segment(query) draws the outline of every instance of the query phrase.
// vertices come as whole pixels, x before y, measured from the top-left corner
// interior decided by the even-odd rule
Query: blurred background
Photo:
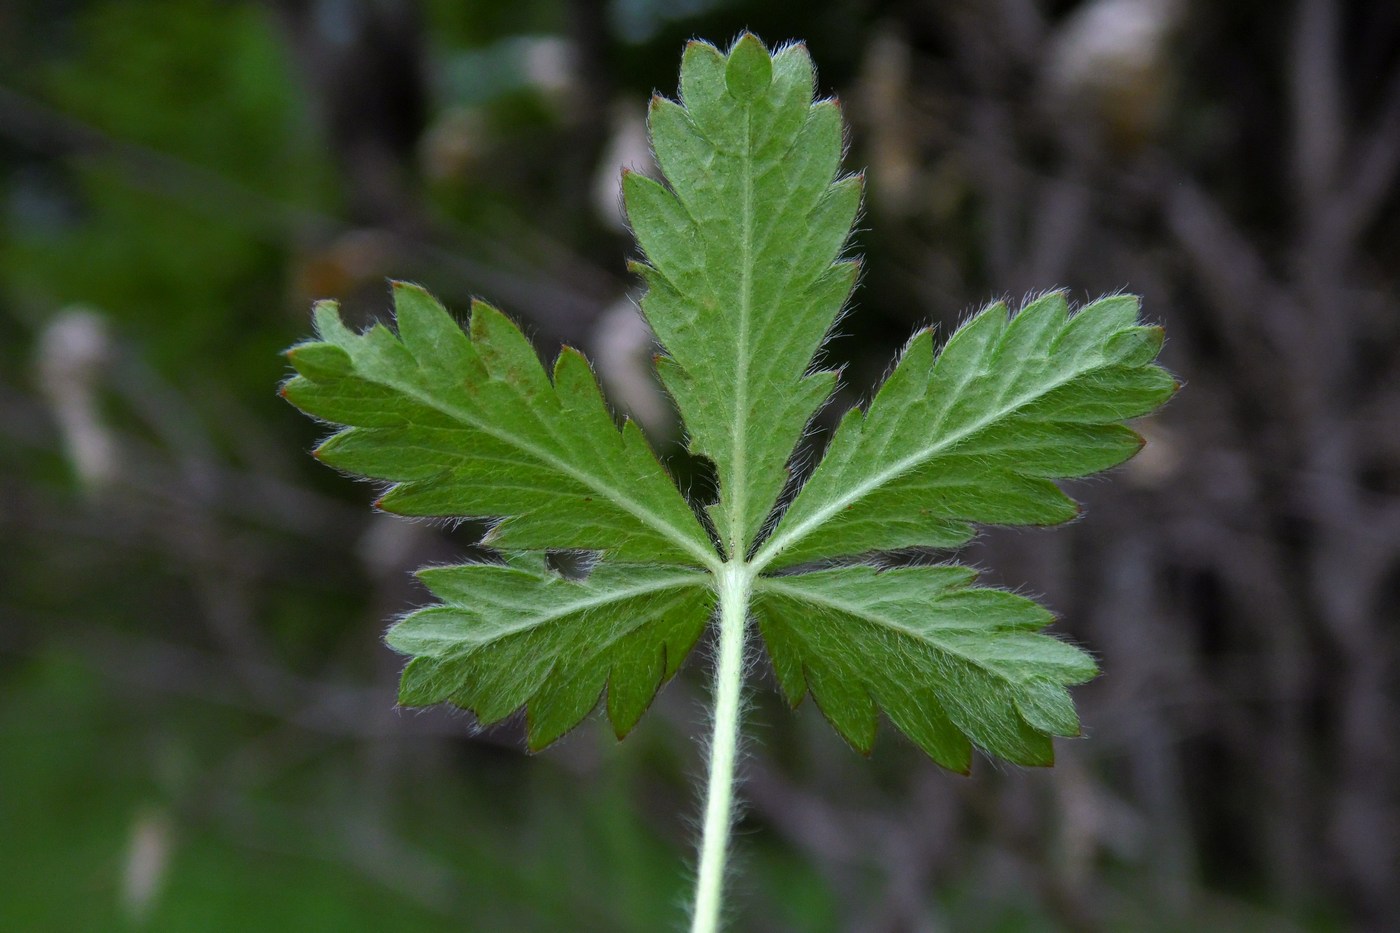
[[[593,720],[541,756],[525,756],[518,723],[480,732],[464,714],[393,708],[398,661],[379,641],[389,617],[427,601],[407,571],[471,553],[479,527],[446,530],[372,514],[371,490],[317,466],[306,453],[322,430],[276,398],[284,348],[308,333],[310,301],[335,296],[358,323],[386,314],[388,276],[419,280],[459,310],[482,294],[525,323],[546,357],[567,341],[594,358],[616,405],[640,420],[678,476],[695,477],[646,368],[653,347],[637,316],[616,189],[620,165],[649,168],[642,118],[652,89],[672,95],[685,39],[804,38],[851,122],[848,168],[867,170],[863,284],[829,356],[847,368],[832,417],[867,396],[907,334],[929,320],[947,327],[986,301],[1063,285],[1079,301],[1127,288],[1168,331],[1165,359],[1187,388],[1143,428],[1151,445],[1110,479],[1073,484],[1087,517],[1057,531],[990,531],[961,555],[998,583],[1040,596],[1063,617],[1058,629],[1096,652],[1106,674],[1077,692],[1089,740],[1060,742],[1056,769],[1030,772],[978,761],[971,780],[942,773],[890,729],[867,761],[843,745],[810,704],[788,713],[757,664],[733,914],[741,931],[1400,930],[1400,5],[1388,0],[514,0],[0,0],[0,929],[11,931],[189,930],[652,931],[676,927],[688,896],[706,683],[702,650],[623,745]]]

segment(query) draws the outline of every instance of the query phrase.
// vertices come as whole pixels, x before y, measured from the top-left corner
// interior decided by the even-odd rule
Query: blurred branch
[[[1292,31],[1293,53],[1290,73],[1294,122],[1294,171],[1302,196],[1304,213],[1316,221],[1335,185],[1340,156],[1348,144],[1348,129],[1343,111],[1343,94],[1340,86],[1341,74],[1337,59],[1339,52],[1339,11],[1335,0],[1303,0],[1298,6],[1296,26]]]
[[[1400,66],[1390,76],[1382,105],[1372,128],[1359,136],[1334,194],[1323,207],[1322,228],[1338,243],[1351,244],[1367,230],[1387,206],[1393,204],[1397,195],[1396,179],[1400,172]]]

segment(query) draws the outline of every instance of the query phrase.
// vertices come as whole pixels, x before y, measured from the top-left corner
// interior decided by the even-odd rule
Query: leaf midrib
[[[579,599],[562,606],[556,606],[547,611],[533,615],[503,629],[490,640],[473,644],[469,650],[475,650],[494,643],[502,639],[523,633],[560,620],[565,617],[605,605],[664,590],[703,586],[707,585],[708,577],[702,573],[677,574],[624,589],[600,593],[592,597]],[[482,614],[472,609],[449,602],[445,602],[426,611],[454,610],[468,614],[475,618],[481,618]],[[507,611],[515,611],[504,606]]]
[[[988,674],[1009,684],[1019,684],[1017,680],[998,669],[985,660],[961,651],[934,637],[927,631],[913,629],[885,616],[872,612],[867,606],[856,606],[811,590],[783,584],[779,578],[763,577],[756,585],[759,589],[779,592],[796,600],[825,606],[924,643],[936,650],[963,660]]]
[[[426,406],[469,425],[506,443],[511,444],[615,501],[627,511],[682,546],[683,550],[696,557],[703,566],[712,570],[718,566],[717,555],[641,504],[594,474],[577,468],[511,432],[499,429],[488,421],[471,416],[470,412],[425,393],[411,383],[390,382],[362,373],[362,378],[388,386],[401,392]],[[550,430],[541,418],[540,423],[546,430]]]
[[[752,261],[753,219],[752,214],[753,176],[752,103],[744,106],[744,144],[740,153],[742,185],[740,249],[741,253],[738,337],[736,343],[737,355],[736,368],[737,372],[734,416],[731,420],[732,488],[722,492],[730,504],[726,509],[729,537],[727,544],[731,561],[746,558],[747,508],[747,393],[749,373],[749,350],[752,313]]]

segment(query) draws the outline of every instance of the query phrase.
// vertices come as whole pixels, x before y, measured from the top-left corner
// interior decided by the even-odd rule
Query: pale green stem
[[[714,686],[714,730],[710,748],[709,768],[692,933],[715,933],[719,930],[722,906],[722,892],[734,806],[735,773],[742,700],[745,637],[753,570],[741,561],[726,563],[717,574],[720,612],[718,647]]]

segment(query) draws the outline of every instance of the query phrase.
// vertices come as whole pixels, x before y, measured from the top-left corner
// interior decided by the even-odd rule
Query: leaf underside
[[[721,499],[710,511],[728,556],[744,557],[772,509],[786,479],[785,466],[809,420],[834,388],[834,372],[808,372],[815,354],[852,289],[858,265],[837,259],[849,236],[860,201],[861,178],[838,178],[843,141],[841,113],[834,100],[814,101],[814,70],[804,45],[790,45],[771,57],[752,36],[738,42],[728,58],[708,43],[690,42],[682,59],[680,104],[655,96],[648,116],[652,145],[669,187],[631,172],[622,185],[628,218],[647,262],[634,264],[648,286],[641,306],[665,352],[659,371],[683,418],[693,451],[715,462]]]
[[[863,753],[872,749],[880,713],[947,769],[967,771],[973,747],[1018,764],[1052,764],[1052,736],[1077,736],[1079,723],[1066,687],[1093,678],[1097,667],[1083,651],[1040,631],[1053,617],[1031,599],[973,584],[975,571],[954,565],[878,569],[886,551],[961,546],[980,524],[1056,525],[1079,512],[1054,482],[1113,468],[1140,450],[1142,439],[1122,422],[1158,408],[1177,383],[1155,363],[1162,331],[1140,325],[1137,299],[1115,295],[1073,311],[1060,293],[1045,294],[1013,314],[1000,302],[971,317],[936,353],[931,330],[916,333],[867,408],[844,416],[823,458],[789,503],[778,502],[794,447],[836,380],[812,364],[853,286],[857,265],[842,255],[859,206],[861,179],[839,176],[844,133],[838,105],[815,98],[812,62],[801,44],[771,53],[747,34],[726,53],[696,41],[683,54],[680,101],[653,99],[648,127],[665,182],[630,173],[623,178],[627,214],[646,259],[634,265],[648,287],[641,305],[663,349],[659,371],[684,420],[691,451],[714,462],[721,490],[706,529],[631,422],[616,426],[585,358],[566,347],[549,375],[520,329],[489,305],[474,303],[467,332],[421,287],[395,283],[396,334],[381,325],[354,334],[328,302],[316,308],[317,338],[288,351],[297,373],[282,389],[293,405],[340,428],[316,453],[332,467],[391,485],[379,507],[405,515],[495,519],[488,540],[505,562],[424,569],[418,576],[440,602],[403,617],[387,635],[390,646],[410,657],[399,692],[404,705],[456,704],[490,724],[524,707],[530,747],[547,746],[587,716],[602,696],[617,736],[630,731],[700,637],[716,603],[716,571],[724,560],[744,560],[756,571],[751,609],[783,692],[795,706],[809,693],[840,735]],[[566,549],[596,551],[600,560],[581,581],[548,570],[545,552]]]
[[[714,602],[703,572],[672,568],[601,564],[583,581],[568,580],[545,568],[542,558],[519,555],[508,565],[483,564],[425,569],[418,576],[443,603],[411,613],[388,632],[388,645],[413,658],[400,685],[402,703],[417,706],[447,701],[474,712],[484,725],[499,721],[524,705],[530,746],[539,749],[567,732],[593,709],[607,686],[607,711],[619,739],[627,734],[646,710],[660,685],[673,675],[702,632]]]
[[[469,339],[437,301],[417,286],[396,282],[394,292],[398,337],[379,324],[358,335],[344,327],[333,304],[323,302],[314,313],[319,341],[301,344],[287,353],[299,375],[284,385],[283,396],[307,413],[347,428],[320,445],[315,456],[330,465],[359,476],[396,483],[377,503],[383,510],[411,516],[504,518],[488,540],[504,550],[596,549],[622,560],[701,565],[714,554],[708,537],[633,423],[618,432],[587,361],[572,348],[560,353],[551,382],[529,342],[515,325],[488,304],[473,304]]]
[[[1035,602],[1001,590],[968,586],[976,573],[969,568],[945,565],[878,570],[869,566],[852,566],[764,579],[753,605],[781,688],[795,706],[809,690],[827,719],[850,744],[868,754],[874,742],[879,709],[938,763],[957,771],[969,770],[972,744],[1011,762],[1047,766],[1054,761],[1049,735],[1077,736],[1079,725],[1065,685],[1086,682],[1097,670],[1083,651],[1037,631],[1050,622],[1050,614]]]
[[[1052,525],[1075,518],[1079,509],[1051,480],[1086,476],[1122,463],[1141,449],[1143,439],[1120,422],[1155,410],[1177,390],[1174,378],[1152,363],[1163,341],[1161,328],[1138,326],[1138,299],[1124,295],[1099,300],[1071,315],[1063,294],[1051,293],[1031,302],[1012,318],[1002,302],[988,307],[959,328],[935,359],[931,329],[916,334],[866,411],[852,409],[841,422],[825,454],[762,549],[772,568],[866,552],[913,547],[956,547],[973,535],[973,524]]]

